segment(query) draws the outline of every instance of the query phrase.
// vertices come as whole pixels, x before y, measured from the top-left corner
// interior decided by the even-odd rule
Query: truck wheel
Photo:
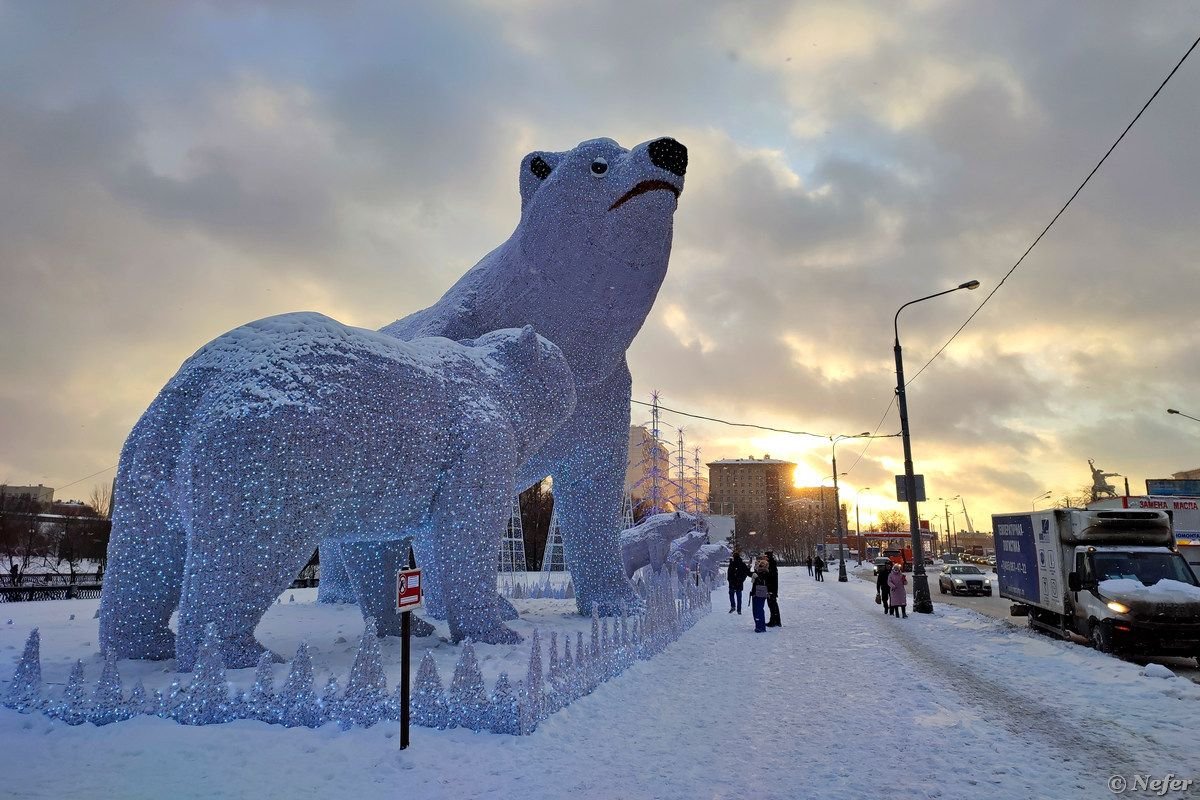
[[[1113,652],[1112,632],[1108,625],[1101,622],[1097,622],[1092,624],[1090,637],[1094,648],[1099,652],[1109,654]]]

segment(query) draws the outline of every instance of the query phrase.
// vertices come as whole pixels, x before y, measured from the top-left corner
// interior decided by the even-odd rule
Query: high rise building
[[[762,458],[724,459],[708,463],[709,473],[709,506],[713,514],[731,515],[736,518],[735,535],[739,543],[754,550],[771,548],[778,549],[791,538],[792,533],[787,504],[794,481],[795,463],[771,458],[768,454]]]

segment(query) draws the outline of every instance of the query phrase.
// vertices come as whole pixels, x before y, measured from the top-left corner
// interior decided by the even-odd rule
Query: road
[[[1013,617],[1010,613],[1011,601],[994,594],[990,596],[973,596],[941,594],[938,588],[938,577],[940,573],[940,566],[928,567],[929,584],[934,603],[945,603],[969,609],[1018,627],[1027,627],[1027,617]],[[1126,660],[1143,664],[1151,661],[1165,665],[1178,675],[1185,677],[1200,685],[1200,669],[1194,659],[1184,658],[1161,657],[1150,659],[1127,657]],[[854,571],[856,576],[869,581],[873,580],[869,565],[865,564]],[[986,572],[995,577],[988,568],[980,566]]]

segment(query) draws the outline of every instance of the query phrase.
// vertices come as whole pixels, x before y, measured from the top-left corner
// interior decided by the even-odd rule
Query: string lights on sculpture
[[[574,407],[574,382],[560,350],[530,329],[495,331],[466,344],[433,338],[408,342],[340,324],[319,314],[300,313],[259,320],[220,337],[187,361],[135,426],[121,457],[116,510],[100,613],[101,648],[119,657],[162,658],[174,654],[185,671],[195,663],[206,625],[215,624],[224,662],[234,668],[254,666],[262,652],[252,633],[263,613],[303,567],[319,539],[344,543],[394,536],[401,545],[418,530],[430,540],[429,560],[444,567],[433,574],[456,576],[441,588],[452,637],[494,642],[520,640],[502,621],[496,593],[496,555],[517,464],[538,448]],[[178,603],[180,633],[174,642],[166,622]]]

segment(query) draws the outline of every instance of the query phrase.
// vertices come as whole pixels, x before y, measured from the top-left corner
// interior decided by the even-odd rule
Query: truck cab
[[[1168,547],[1120,546],[1075,546],[1073,568],[1068,575],[1069,605],[1075,620],[1075,629],[1089,637],[1099,651],[1137,651],[1162,655],[1194,656],[1200,653],[1200,585],[1183,557]]]

